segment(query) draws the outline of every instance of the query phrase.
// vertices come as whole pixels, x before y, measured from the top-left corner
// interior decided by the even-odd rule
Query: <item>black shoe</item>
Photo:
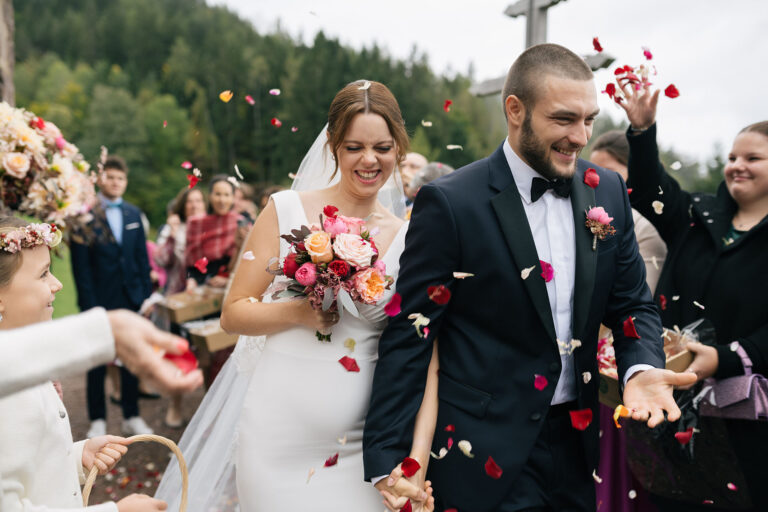
[[[121,398],[119,398],[114,395],[111,395],[110,393],[109,399],[112,404],[115,405],[119,406],[123,404],[122,403]]]

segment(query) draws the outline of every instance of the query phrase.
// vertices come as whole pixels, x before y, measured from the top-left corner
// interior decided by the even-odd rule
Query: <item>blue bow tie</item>
[[[105,204],[107,208],[120,208],[122,204],[122,201],[105,201]]]

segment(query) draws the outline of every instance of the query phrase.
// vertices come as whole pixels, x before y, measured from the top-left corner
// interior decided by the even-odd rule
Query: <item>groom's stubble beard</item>
[[[550,180],[566,178],[571,178],[575,172],[576,164],[576,160],[567,173],[564,173],[551,164],[551,160],[547,158],[547,148],[532,128],[531,119],[531,110],[527,108],[524,120],[521,127],[520,144],[521,157],[536,171],[544,177]]]

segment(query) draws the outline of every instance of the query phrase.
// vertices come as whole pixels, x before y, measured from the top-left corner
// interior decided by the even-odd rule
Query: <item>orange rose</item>
[[[356,274],[353,279],[354,288],[359,293],[363,302],[367,304],[375,304],[381,299],[387,286],[387,282],[382,274],[374,266],[369,268]]]
[[[304,244],[314,264],[329,263],[333,259],[333,255],[330,235],[323,231],[315,231],[305,238]]]

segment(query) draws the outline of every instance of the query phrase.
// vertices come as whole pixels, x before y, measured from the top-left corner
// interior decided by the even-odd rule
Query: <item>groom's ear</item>
[[[508,124],[513,127],[518,128],[521,126],[525,117],[525,107],[520,99],[514,95],[509,95],[505,100],[505,112]]]

